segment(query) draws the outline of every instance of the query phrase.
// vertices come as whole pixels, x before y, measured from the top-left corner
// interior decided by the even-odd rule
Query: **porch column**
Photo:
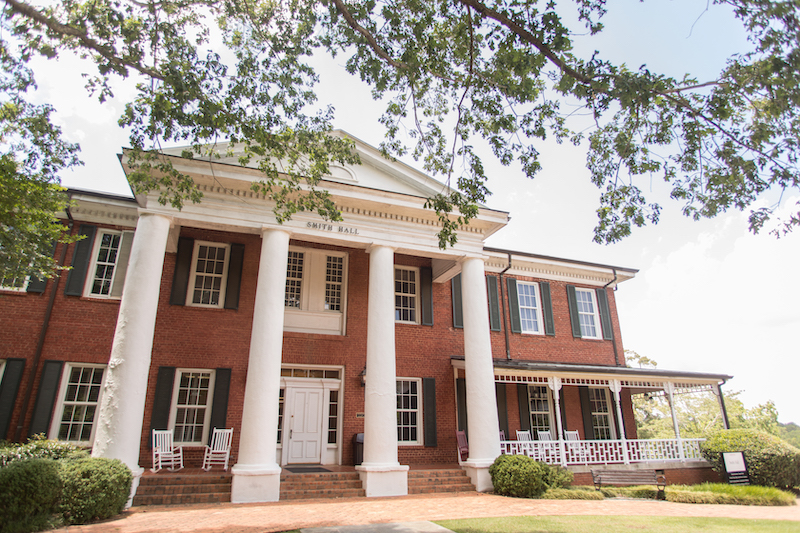
[[[144,412],[164,258],[171,221],[169,217],[140,211],[130,255],[123,293],[121,299],[98,418],[96,435],[92,452],[93,456],[119,459],[130,468],[134,476],[131,492],[131,497],[135,494],[143,470],[139,465],[139,458]]]
[[[622,413],[620,397],[621,388],[622,388],[620,380],[615,380],[610,381],[610,387],[614,395],[616,407],[617,417],[620,427],[620,437],[623,454],[623,460],[624,464],[630,464],[629,453],[626,436],[624,421]]]
[[[365,409],[363,463],[356,467],[368,497],[407,495],[408,491],[407,484],[408,465],[400,465],[398,461],[395,344],[394,263],[394,250],[390,246],[374,245],[370,249],[369,271],[365,393]]]
[[[561,417],[560,398],[560,391],[562,387],[561,377],[550,377],[548,380],[548,385],[553,392],[555,406],[557,433],[558,446],[560,451],[561,461],[562,466],[567,466],[567,460],[566,447],[564,441],[564,437]]]
[[[676,438],[678,449],[678,454],[681,461],[685,460],[684,450],[679,428],[674,402],[674,384],[668,381],[665,385],[665,389],[668,395],[668,399],[670,407],[674,431]]]
[[[712,392],[717,396],[721,411],[722,421],[724,430],[730,429],[728,417],[723,394],[721,388],[721,384],[715,384],[712,389]]]
[[[493,489],[488,470],[500,452],[499,427],[495,388],[484,266],[484,261],[479,258],[467,258],[462,265],[462,299],[464,338],[466,399],[468,417],[469,455],[468,459],[464,464],[466,471],[478,491],[487,491]]]
[[[279,497],[281,467],[276,460],[281,358],[282,352],[286,274],[289,240],[290,235],[287,231],[262,228],[262,241],[243,406],[241,431],[237,464],[232,467],[232,480],[231,501],[235,503],[277,501]]]

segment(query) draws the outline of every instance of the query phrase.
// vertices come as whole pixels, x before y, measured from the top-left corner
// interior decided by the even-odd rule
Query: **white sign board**
[[[724,452],[723,457],[725,465],[726,472],[744,472],[747,470],[745,464],[743,452]]]

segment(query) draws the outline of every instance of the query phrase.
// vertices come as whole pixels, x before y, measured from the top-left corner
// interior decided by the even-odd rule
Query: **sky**
[[[730,212],[711,220],[691,221],[680,215],[680,206],[669,200],[667,189],[654,178],[648,190],[664,207],[659,225],[634,230],[633,235],[614,245],[597,245],[592,240],[599,192],[589,181],[584,148],[545,142],[538,146],[544,170],[531,182],[515,167],[503,167],[487,158],[488,187],[494,192],[485,204],[511,213],[511,223],[487,242],[489,246],[639,269],[635,278],[620,285],[615,294],[625,347],[658,362],[658,368],[727,374],[734,376],[723,388],[727,391],[741,391],[746,408],[774,400],[781,422],[800,422],[800,405],[794,392],[800,369],[797,335],[800,330],[800,285],[796,279],[800,260],[800,230],[778,240],[765,232],[755,236],[747,232],[746,213]],[[703,81],[713,78],[730,54],[744,51],[746,44],[741,28],[721,7],[690,0],[658,1],[610,0],[603,39],[594,45],[608,58],[626,62],[632,70],[642,65],[678,77],[690,71]],[[115,124],[132,86],[117,85],[117,99],[101,105],[85,95],[78,61],[63,58],[58,62],[39,62],[36,67],[40,98],[58,108],[57,118],[69,140],[80,143],[85,166],[62,176],[63,185],[123,194],[130,193],[116,155],[128,144],[126,133]],[[333,125],[377,147],[384,135],[378,120],[383,106],[371,100],[369,89],[343,72],[343,59],[320,58],[315,62],[323,81],[318,92],[321,103],[334,105],[337,114]],[[800,198],[800,190],[782,200],[781,209],[791,208]]]

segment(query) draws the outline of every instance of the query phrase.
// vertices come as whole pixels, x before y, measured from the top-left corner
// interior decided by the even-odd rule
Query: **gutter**
[[[503,327],[505,338],[506,358],[511,361],[510,346],[510,342],[507,324],[505,305],[505,298],[503,278],[503,274],[511,268],[511,253],[507,252],[508,260],[508,264],[499,274],[501,308],[501,312],[503,319]]]
[[[614,356],[615,366],[621,366],[620,363],[615,335],[613,329],[613,323],[612,326],[612,345]],[[605,292],[606,288],[613,283],[617,282],[618,278],[616,267],[612,267],[612,271],[614,276],[613,280],[610,281],[602,287]],[[614,290],[616,292],[616,284]]]

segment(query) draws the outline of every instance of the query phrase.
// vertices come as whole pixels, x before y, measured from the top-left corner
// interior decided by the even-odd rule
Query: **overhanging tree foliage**
[[[265,178],[257,187],[275,198],[279,221],[300,210],[313,210],[333,220],[341,216],[325,193],[314,187],[333,161],[357,163],[346,141],[330,137],[332,112],[307,113],[314,101],[316,76],[305,60],[313,53],[345,54],[348,72],[359,76],[388,107],[381,119],[388,135],[383,146],[388,155],[414,154],[431,174],[441,177],[460,191],[428,199],[442,221],[441,246],[455,242],[457,228],[477,215],[476,205],[489,194],[483,159],[473,142],[484,138],[502,164],[519,163],[527,176],[534,177],[541,167],[535,144],[546,137],[587,145],[591,179],[601,190],[595,241],[611,243],[628,235],[634,227],[658,221],[660,205],[645,196],[638,180],[661,176],[690,218],[711,217],[730,208],[750,210],[751,230],[758,231],[770,217],[770,209],[751,207],[764,191],[797,189],[800,184],[797,164],[800,91],[799,1],[721,0],[746,27],[753,48],[732,57],[715,79],[673,78],[642,68],[634,71],[603,58],[602,51],[580,58],[572,48],[575,34],[601,32],[605,0],[548,1],[396,0],[177,1],[67,0],[41,3],[5,0],[3,46],[19,46],[23,62],[34,55],[82,54],[94,60],[96,72],[87,85],[101,100],[109,96],[113,76],[141,78],[135,100],[129,103],[119,123],[130,130],[134,164],[133,185],[139,191],[159,189],[161,201],[178,207],[201,196],[188,176],[182,175],[155,153],[162,143],[180,143],[194,147],[183,155],[213,157],[215,142],[230,141],[243,162],[258,161]],[[586,133],[583,119],[575,127],[573,103],[586,109],[594,127]],[[800,223],[800,216],[781,221],[780,232]],[[13,159],[20,156],[5,142],[2,152]],[[13,97],[26,99],[22,87]]]

